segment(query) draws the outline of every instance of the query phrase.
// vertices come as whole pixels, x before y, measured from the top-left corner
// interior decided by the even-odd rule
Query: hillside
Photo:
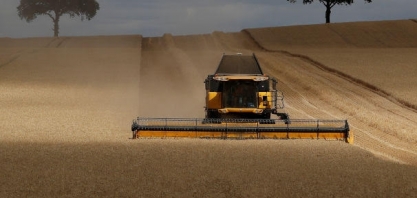
[[[143,37],[139,35],[13,39],[0,37],[0,136],[0,197],[183,197],[290,197],[376,197],[385,196],[416,197],[417,175],[417,118],[414,93],[415,54],[417,47],[415,21],[404,20],[250,29],[229,33],[215,31],[211,34],[176,36],[166,34],[161,37]],[[292,118],[323,119],[348,119],[355,138],[355,146],[339,141],[305,140],[261,140],[239,141],[176,139],[149,139],[131,140],[130,123],[136,117],[204,117],[204,79],[215,70],[223,53],[256,53],[263,70],[279,80],[279,88],[284,92],[287,112]]]
[[[328,24],[308,25],[296,26],[278,27],[251,29],[242,30],[248,33],[264,48],[271,51],[282,50],[286,50],[300,48],[413,48],[417,47],[417,40],[414,38],[417,33],[417,22],[414,20],[401,20],[397,21],[386,21],[364,22],[336,23]]]
[[[416,56],[417,38],[417,22],[414,20],[362,22],[351,23],[329,24],[283,27],[259,29],[248,29],[242,31],[248,34],[265,50],[289,53],[293,56],[301,57],[307,61],[310,61],[324,69],[334,72],[339,72],[343,76],[376,91],[384,96],[411,108],[417,109],[417,92],[408,89],[407,84],[417,84],[417,68],[415,64],[417,60]]]

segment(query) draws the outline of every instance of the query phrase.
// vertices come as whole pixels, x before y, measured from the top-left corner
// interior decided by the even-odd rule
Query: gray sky
[[[79,17],[71,18],[67,15],[63,16],[60,23],[60,36],[118,35],[135,34],[140,34],[146,37],[161,36],[166,32],[175,35],[206,34],[214,31],[237,32],[245,28],[272,27],[293,25],[320,24],[325,22],[325,7],[317,1],[311,4],[304,5],[301,0],[294,4],[290,3],[286,0],[96,0],[100,5],[100,9],[95,17],[90,21],[86,20],[81,21]],[[417,19],[417,0],[376,0],[372,3],[365,4],[363,0],[355,0],[351,6],[336,6],[332,9],[331,22],[370,21],[406,19]],[[29,37],[49,37],[53,35],[53,22],[48,16],[40,16],[30,23],[20,19],[17,14],[16,8],[19,4],[20,0],[2,0],[0,11],[0,37],[10,37],[14,38]]]

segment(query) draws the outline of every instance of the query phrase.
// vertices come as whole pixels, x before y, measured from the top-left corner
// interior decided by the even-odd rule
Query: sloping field
[[[340,72],[346,77],[380,93],[384,96],[412,108],[417,109],[417,91],[413,90],[416,86],[407,86],[417,84],[416,52],[417,44],[417,22],[412,20],[396,21],[364,22],[299,26],[244,30],[244,32],[249,34],[263,48],[269,51],[278,51],[288,53],[294,56],[299,56],[308,61],[312,61],[327,70]]]
[[[338,68],[329,64],[337,61],[341,51],[341,66],[357,60],[347,55],[361,52],[374,54],[358,58],[368,63],[362,72],[378,70],[373,64],[396,49],[401,53],[401,68],[410,66],[414,59],[407,49],[414,50],[416,46],[392,46],[398,42],[384,41],[384,46],[369,47],[382,38],[368,37],[375,41],[358,41],[359,36],[329,36],[330,40],[325,39],[329,28],[342,29],[344,24],[331,24],[335,26],[313,26],[285,27],[286,40],[275,28],[255,29],[234,33],[215,32],[204,35],[174,36],[167,34],[162,37],[116,36],[12,39],[0,38],[0,197],[7,197],[337,197],[417,197],[417,173],[417,113],[396,101],[393,93],[382,94],[365,83],[377,86],[382,90],[394,89],[381,84],[358,81],[362,75],[349,70],[360,67]],[[279,80],[279,87],[285,94],[287,112],[294,118],[348,119],[355,136],[355,146],[339,141],[297,140],[292,141],[254,140],[249,141],[193,140],[130,140],[130,121],[137,116],[152,117],[204,117],[204,78],[215,70],[222,53],[256,53],[265,71]],[[383,27],[404,44],[416,42],[406,31],[414,31],[410,21],[348,23],[353,35],[359,35],[363,26]],[[309,32],[316,37],[299,40],[296,32]],[[329,56],[322,55],[315,49],[320,40],[328,42],[321,47]],[[402,80],[409,90],[414,90],[413,81]],[[402,35],[393,30],[405,26]],[[391,75],[409,75],[396,70]]]

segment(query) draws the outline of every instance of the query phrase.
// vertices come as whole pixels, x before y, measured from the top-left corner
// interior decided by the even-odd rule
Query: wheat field
[[[0,37],[0,197],[417,197],[417,119],[413,72],[416,72],[415,55],[417,44],[415,34],[417,23],[407,20],[251,29],[230,33],[216,31],[210,34],[177,36],[166,34],[161,37],[143,37],[139,35],[12,39]],[[130,124],[135,117],[204,117],[204,79],[215,70],[223,53],[238,53],[255,53],[265,72],[278,79],[280,90],[284,92],[287,112],[293,118],[320,119],[347,119],[355,136],[355,145],[350,145],[340,141],[308,140],[246,140],[158,139],[131,140]]]

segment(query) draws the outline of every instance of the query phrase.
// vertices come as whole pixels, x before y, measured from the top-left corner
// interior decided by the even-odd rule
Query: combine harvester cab
[[[349,126],[347,120],[312,120],[290,119],[288,114],[282,111],[284,107],[283,94],[277,88],[277,80],[264,74],[255,55],[238,55],[223,55],[215,74],[209,75],[205,81],[206,97],[205,118],[182,118],[138,118],[134,120],[131,128],[133,133],[133,139],[140,138],[214,138],[229,139],[227,138],[244,139],[314,139],[343,140],[349,143],[353,143],[353,136],[349,131]]]

